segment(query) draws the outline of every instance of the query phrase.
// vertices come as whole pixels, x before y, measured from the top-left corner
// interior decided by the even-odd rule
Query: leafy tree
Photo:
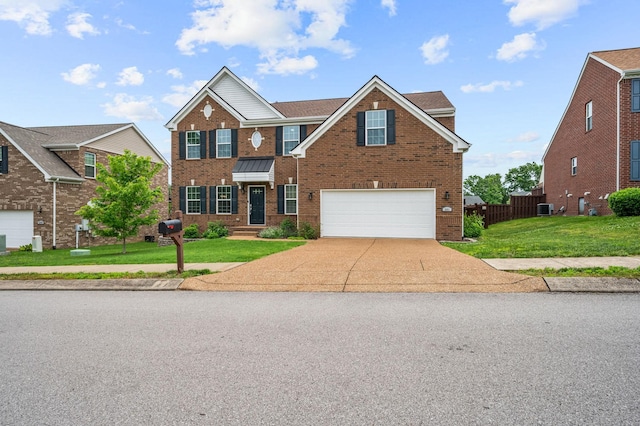
[[[477,175],[473,175],[464,180],[464,190],[466,195],[475,195],[480,197],[488,204],[506,204],[509,198],[507,190],[502,186],[502,178],[500,174],[490,174],[483,178]]]
[[[97,196],[75,213],[89,220],[93,231],[96,235],[106,237],[114,237],[122,241],[122,254],[126,253],[126,237],[136,236],[140,227],[153,224],[158,221],[158,210],[150,210],[152,206],[162,200],[162,192],[160,187],[151,188],[151,180],[161,169],[162,165],[151,163],[151,158],[138,156],[130,151],[126,150],[123,155],[108,157],[108,168],[101,164],[97,164],[97,174],[96,179],[99,183],[96,189]]]
[[[532,162],[509,170],[504,179],[504,185],[509,193],[520,191],[529,191],[539,183],[542,170],[542,165],[537,164]]]

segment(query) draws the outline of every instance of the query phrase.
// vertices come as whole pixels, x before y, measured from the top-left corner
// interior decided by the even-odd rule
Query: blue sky
[[[640,11],[639,1],[605,0],[199,0],[184,2],[46,0],[0,0],[0,38],[3,42],[0,106],[0,120],[20,126],[37,126],[134,122],[169,160],[170,135],[163,125],[225,65],[271,102],[351,96],[375,74],[401,93],[442,90],[456,108],[456,132],[473,145],[464,160],[464,176],[506,172],[511,168],[533,161],[539,162],[564,110],[588,52],[640,46],[636,27]]]

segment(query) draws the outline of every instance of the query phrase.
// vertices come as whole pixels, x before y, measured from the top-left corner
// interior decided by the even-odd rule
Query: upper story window
[[[632,112],[640,112],[640,78],[635,79],[631,80],[632,95],[631,104],[632,108]]]
[[[391,145],[395,144],[395,110],[371,110],[357,113],[357,146],[378,146]]]
[[[228,185],[223,186],[217,186],[216,189],[217,193],[216,200],[217,205],[216,210],[218,214],[232,214],[232,187]]]
[[[571,175],[574,176],[577,174],[577,157],[573,157],[572,159],[571,157]]]
[[[368,146],[377,145],[386,145],[386,110],[376,110],[374,111],[366,111],[366,140],[365,144]]]
[[[201,214],[201,200],[200,196],[201,194],[201,190],[199,186],[189,186],[186,188],[187,208],[186,214]]]
[[[85,175],[86,178],[95,178],[96,176],[96,155],[93,153],[86,152],[84,155]]]
[[[289,184],[285,185],[285,189],[284,194],[285,196],[284,200],[285,206],[285,214],[297,214],[297,184]]]
[[[587,131],[593,130],[592,129],[593,125],[592,108],[592,101],[590,101],[586,104],[585,109],[586,130]]]
[[[291,150],[295,148],[299,144],[300,140],[300,126],[283,126],[283,155],[290,155]]]
[[[8,146],[0,146],[0,174],[7,174],[8,172]]]
[[[187,159],[201,159],[201,154],[200,131],[186,131],[186,149]]]
[[[216,150],[217,148],[216,157],[219,158],[231,158],[232,154],[232,134],[231,129],[216,129]]]

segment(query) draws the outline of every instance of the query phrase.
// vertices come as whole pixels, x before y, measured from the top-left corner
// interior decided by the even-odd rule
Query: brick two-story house
[[[141,156],[149,156],[154,163],[162,164],[163,168],[154,178],[154,185],[162,187],[165,194],[164,201],[156,206],[164,218],[168,215],[167,194],[169,164],[152,144],[134,124],[114,124],[46,127],[22,127],[0,122],[0,235],[5,235],[7,247],[14,248],[32,243],[32,236],[41,236],[43,248],[67,248],[75,246],[77,233],[79,245],[86,246],[116,242],[112,239],[106,240],[93,235],[88,227],[84,226],[80,232],[76,232],[75,225],[83,225],[82,219],[74,213],[95,196],[97,164],[108,165],[108,156],[119,155],[127,149]],[[140,231],[140,237],[157,234],[157,228],[146,227]]]
[[[607,200],[610,194],[621,189],[640,186],[640,48],[593,52],[588,55],[566,109],[543,157],[543,187],[548,203],[554,204],[555,211],[570,215],[593,214],[611,214]]]
[[[304,222],[318,228],[321,236],[430,238],[460,240],[463,234],[462,155],[470,146],[455,133],[455,109],[442,92],[400,94],[378,77],[374,77],[349,98],[269,103],[230,71],[224,67],[165,126],[172,131],[172,185],[179,198],[179,207],[185,214],[185,226],[197,222],[202,230],[208,222],[221,220],[231,227],[260,227],[278,225],[286,217],[299,224]]]

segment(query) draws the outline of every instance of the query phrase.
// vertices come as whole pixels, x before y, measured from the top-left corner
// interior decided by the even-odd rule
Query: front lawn
[[[555,216],[522,219],[498,223],[485,230],[477,242],[448,242],[443,245],[478,258],[527,258],[625,256],[640,255],[640,217],[594,216],[574,216],[570,217]]]
[[[145,264],[176,263],[176,245],[158,247],[156,243],[140,242],[138,243],[127,243],[127,253],[122,255],[122,245],[118,244],[95,247],[90,247],[91,252],[90,256],[70,256],[70,249],[45,250],[41,253],[23,252],[16,251],[6,256],[0,256],[0,267],[11,266],[87,265],[132,264]],[[229,240],[222,238],[189,242],[184,245],[184,263],[207,263],[246,262],[301,245],[306,242],[283,240],[276,241],[244,240]]]

